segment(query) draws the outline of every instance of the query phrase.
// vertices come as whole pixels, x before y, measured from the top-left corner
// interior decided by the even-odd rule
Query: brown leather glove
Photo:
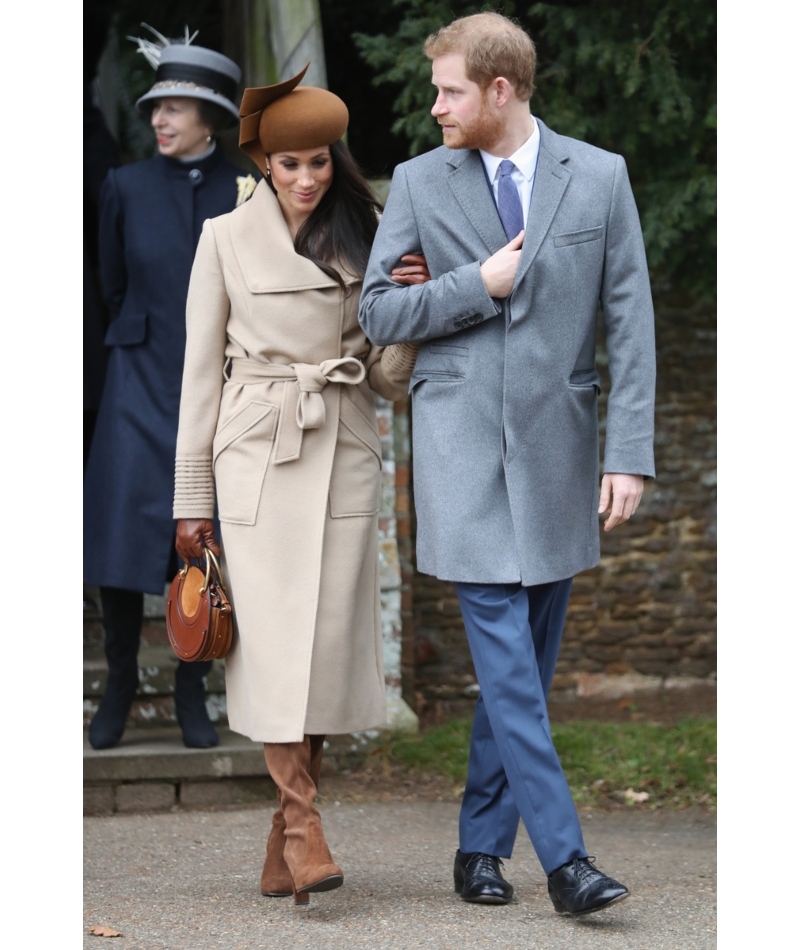
[[[221,557],[221,551],[215,537],[212,520],[206,519],[180,519],[177,523],[175,547],[179,555],[187,562],[192,558],[202,558],[203,547],[208,547],[216,556]]]
[[[405,254],[401,259],[401,263],[407,266],[393,268],[391,274],[391,278],[394,282],[406,285],[422,284],[431,280],[430,274],[425,257],[421,254]]]

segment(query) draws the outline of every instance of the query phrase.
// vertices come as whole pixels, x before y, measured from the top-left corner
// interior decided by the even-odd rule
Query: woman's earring
[[[206,139],[207,143],[211,143],[212,141],[212,137],[211,135],[207,135]]]
[[[271,170],[268,166],[266,169],[266,173],[267,177],[270,177],[271,175]]]

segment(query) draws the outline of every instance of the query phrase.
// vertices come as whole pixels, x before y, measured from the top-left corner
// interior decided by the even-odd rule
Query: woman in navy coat
[[[106,380],[84,482],[84,582],[100,588],[109,674],[107,688],[89,728],[89,740],[96,749],[118,744],[138,685],[138,652],[143,614],[143,593],[163,594],[165,584],[177,572],[172,511],[175,451],[185,344],[185,302],[195,250],[205,220],[231,211],[255,186],[255,180],[224,158],[216,134],[239,119],[235,99],[242,71],[231,60],[213,51],[184,44],[160,45],[140,41],[140,48],[157,68],[155,86],[136,104],[151,120],[160,153],[154,158],[110,170],[102,188],[100,220],[100,267],[104,293],[112,318],[105,340],[109,355]],[[174,698],[185,745],[199,748],[216,745],[219,740],[206,711],[204,680],[212,664],[178,662]]]

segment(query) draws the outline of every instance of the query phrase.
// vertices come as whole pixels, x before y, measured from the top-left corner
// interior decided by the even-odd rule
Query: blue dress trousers
[[[579,819],[551,736],[547,708],[547,698],[555,669],[572,581],[568,579],[535,586],[457,583],[456,587],[475,669],[481,690],[473,719],[468,776],[459,820],[460,850],[464,853],[479,851],[501,857],[510,857],[521,817],[546,874],[572,859],[586,855]]]

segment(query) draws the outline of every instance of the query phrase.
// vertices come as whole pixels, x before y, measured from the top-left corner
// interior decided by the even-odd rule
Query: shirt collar
[[[540,133],[536,120],[531,116],[533,128],[531,134],[515,153],[508,157],[514,164],[527,181],[531,181],[534,175],[537,163],[540,140]],[[489,182],[494,182],[499,166],[504,159],[479,149]]]

